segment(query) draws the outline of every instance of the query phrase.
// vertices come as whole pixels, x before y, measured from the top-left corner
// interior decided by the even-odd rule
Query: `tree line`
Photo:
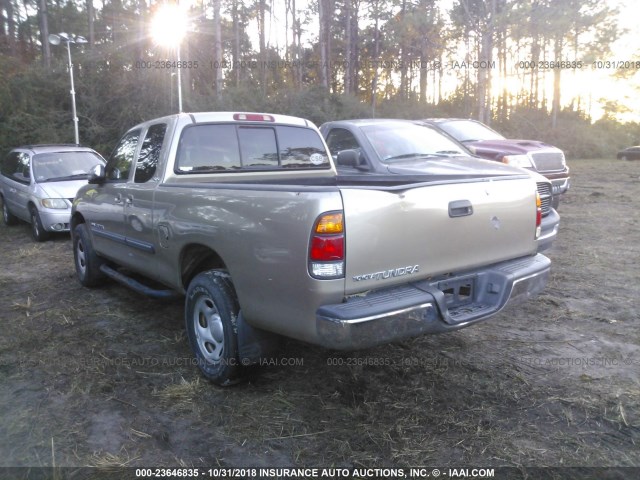
[[[605,106],[606,135],[593,145],[599,135],[583,134],[589,146],[577,148],[567,136],[563,121],[586,133],[592,126],[587,98],[563,97],[566,82],[575,82],[577,67],[607,56],[613,41],[620,35],[615,8],[597,0],[333,0],[197,0],[188,6],[189,30],[180,47],[181,63],[177,64],[176,53],[158,45],[149,34],[149,25],[162,3],[145,0],[104,0],[98,9],[92,0],[0,0],[0,145],[5,149],[17,143],[69,141],[70,107],[66,48],[48,44],[47,35],[64,31],[86,36],[87,45],[72,45],[82,142],[108,149],[124,129],[138,121],[177,111],[176,70],[180,68],[185,110],[266,110],[306,116],[318,123],[335,118],[381,116],[418,118],[429,116],[459,116],[476,118],[514,135],[535,132],[538,138],[559,143],[574,155],[610,153],[610,149],[640,141],[638,125],[618,126],[614,116],[625,107],[611,100]]]

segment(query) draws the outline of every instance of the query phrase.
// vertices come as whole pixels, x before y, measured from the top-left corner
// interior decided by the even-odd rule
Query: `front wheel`
[[[237,322],[239,308],[237,300],[227,273],[219,270],[211,270],[199,274],[192,280],[188,287],[185,305],[186,330],[190,346],[200,369],[205,376],[214,383],[221,386],[227,386],[235,383],[239,380],[241,368],[238,357]]]
[[[100,269],[100,267],[105,261],[97,255],[93,248],[86,223],[81,223],[75,227],[73,234],[73,242],[74,260],[77,277],[82,285],[86,287],[94,287],[100,284],[104,280],[104,275]]]
[[[35,241],[40,242],[47,241],[50,237],[50,233],[45,230],[42,223],[38,212],[36,208],[32,206],[30,210],[31,230],[32,236]]]

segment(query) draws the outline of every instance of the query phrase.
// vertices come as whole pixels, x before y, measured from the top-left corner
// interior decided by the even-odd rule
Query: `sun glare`
[[[188,21],[186,8],[180,5],[174,4],[165,4],[159,8],[152,21],[151,28],[151,34],[157,44],[167,47],[174,47],[178,46],[186,34]]]

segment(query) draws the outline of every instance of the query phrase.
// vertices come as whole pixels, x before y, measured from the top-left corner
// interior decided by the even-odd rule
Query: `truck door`
[[[144,273],[154,260],[158,247],[153,228],[153,197],[159,178],[157,174],[157,169],[162,151],[167,129],[167,123],[159,123],[147,127],[137,158],[134,174],[128,183],[124,197],[124,213],[125,219],[124,232],[129,250],[129,254],[127,258],[128,266]]]
[[[95,249],[102,255],[108,258],[122,259],[127,257],[124,211],[127,183],[132,173],[132,167],[137,149],[138,149],[141,129],[128,132],[123,136],[107,161],[106,170],[106,180],[103,184],[96,187],[92,202],[97,207],[89,214],[90,226],[93,237]]]

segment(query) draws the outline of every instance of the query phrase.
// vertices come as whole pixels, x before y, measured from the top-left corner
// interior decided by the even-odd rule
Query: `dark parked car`
[[[632,146],[634,147],[629,147],[617,153],[617,159],[626,160],[636,160],[640,159],[640,146]]]
[[[479,176],[486,178],[519,170],[472,156],[462,145],[436,128],[417,121],[388,119],[360,119],[328,122],[320,126],[320,130],[336,163],[339,179],[353,181],[360,177],[365,178],[375,176],[388,179],[395,177],[400,182],[402,178],[421,179],[426,182],[468,181]],[[552,207],[552,182],[535,172],[528,173],[536,182],[541,202],[541,232],[538,238],[538,252],[550,248],[557,235],[560,217]]]
[[[554,208],[558,207],[560,196],[568,190],[570,185],[569,168],[566,164],[564,153],[560,149],[540,141],[530,140],[508,139],[482,123],[474,120],[466,119],[436,118],[438,119],[425,119],[424,122],[436,127],[463,144],[474,154],[484,159],[493,160],[529,169],[540,173],[552,182]]]

